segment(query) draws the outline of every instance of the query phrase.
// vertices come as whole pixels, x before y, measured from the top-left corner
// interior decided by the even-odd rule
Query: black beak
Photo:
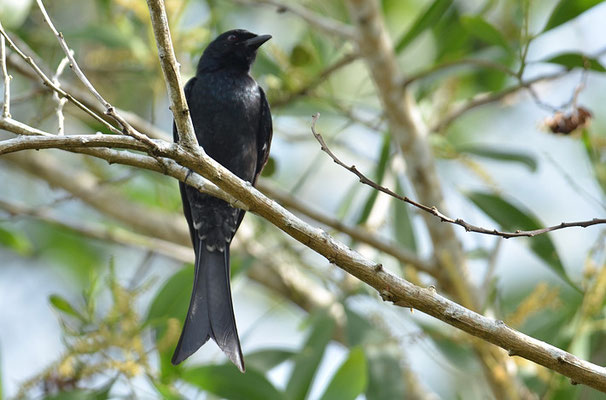
[[[258,48],[264,43],[273,37],[270,35],[260,35],[249,39],[243,42],[247,48],[253,49],[257,49]]]

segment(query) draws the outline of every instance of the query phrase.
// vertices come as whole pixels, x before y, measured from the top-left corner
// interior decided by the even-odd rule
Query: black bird
[[[258,35],[239,29],[223,33],[210,43],[201,56],[195,77],[188,81],[184,89],[197,139],[207,154],[242,179],[254,184],[268,159],[272,134],[272,122],[269,106],[264,92],[249,73],[259,47],[269,39],[271,35]],[[178,364],[191,355],[211,338],[241,371],[245,370],[232,303],[230,284],[230,243],[244,216],[244,212],[217,198],[204,194],[189,186],[180,182],[180,189],[185,217],[188,223],[195,254],[195,273],[192,296],[183,329],[172,359],[172,364]],[[174,140],[178,142],[178,134],[173,123]]]

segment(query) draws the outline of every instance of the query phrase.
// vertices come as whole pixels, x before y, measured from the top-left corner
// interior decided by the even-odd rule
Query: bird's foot
[[[187,171],[184,181],[185,185],[187,182],[187,181],[189,178],[193,173],[193,171],[192,170],[188,168]]]

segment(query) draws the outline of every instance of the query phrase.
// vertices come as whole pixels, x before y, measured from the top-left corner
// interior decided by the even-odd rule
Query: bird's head
[[[198,72],[228,68],[238,70],[249,71],[251,66],[255,59],[257,50],[262,44],[271,39],[271,35],[258,35],[242,29],[237,29],[225,32],[220,35],[210,43],[203,53],[198,66]]]

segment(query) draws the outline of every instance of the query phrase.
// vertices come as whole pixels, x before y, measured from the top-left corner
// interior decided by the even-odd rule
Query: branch
[[[329,78],[333,74],[344,67],[350,64],[359,58],[359,54],[351,53],[345,55],[317,75],[311,82],[288,94],[286,96],[271,103],[272,108],[277,108],[282,107],[301,97],[309,94],[313,90]]]
[[[383,269],[381,265],[367,259],[333,238],[323,230],[310,226],[261,193],[247,182],[243,181],[208,156],[184,150],[180,145],[167,145],[161,147],[159,156],[170,158],[178,162],[183,168],[179,169],[171,163],[166,163],[167,169],[162,172],[183,180],[188,176],[187,168],[201,174],[239,201],[251,211],[261,216],[306,246],[327,258],[332,263],[375,288],[385,300],[393,301],[396,305],[408,308],[415,308],[462,330],[508,350],[511,355],[518,355],[566,375],[578,383],[582,383],[599,390],[606,391],[606,369],[579,359],[571,354],[511,329],[502,322],[485,317],[463,307],[439,295],[432,289],[424,289],[410,283]],[[151,157],[147,157],[153,164],[145,165],[150,169],[163,171],[158,161]],[[92,155],[101,156],[104,152],[92,153],[98,150],[112,150],[95,148],[82,151],[90,151]],[[126,160],[125,164],[129,165],[136,164],[123,155],[121,161]],[[112,205],[112,199],[105,199],[106,204]],[[37,173],[45,170],[34,166]],[[27,162],[31,165],[29,161],[40,159],[38,155]],[[187,233],[183,233],[185,240],[189,240]],[[69,136],[59,138],[68,141]],[[67,181],[74,178],[70,176]]]
[[[176,59],[172,42],[165,8],[163,0],[147,0],[148,7],[150,11],[152,25],[157,44],[158,53],[166,84],[170,101],[170,108],[173,114],[179,136],[179,140],[185,147],[190,149],[198,147],[198,142],[196,138],[188,107],[182,87],[183,86],[179,70],[179,65]]]
[[[4,98],[2,114],[2,118],[10,118],[10,82],[11,78],[7,71],[6,64],[6,52],[5,39],[3,35],[0,39],[0,67],[2,70],[4,90]]]
[[[121,245],[139,247],[174,259],[183,262],[193,262],[193,253],[190,247],[170,241],[160,239],[135,233],[124,229],[113,227],[109,228],[98,224],[82,221],[78,223],[70,222],[66,222],[64,218],[58,216],[50,210],[46,208],[33,208],[0,200],[0,208],[12,216],[25,216],[35,218],[43,222],[69,230],[93,239],[106,241]]]
[[[417,269],[435,277],[437,273],[434,265],[420,258],[414,253],[382,239],[366,230],[356,227],[351,227],[344,224],[339,220],[317,211],[311,208],[287,193],[278,190],[261,181],[257,185],[258,189],[269,197],[279,202],[285,207],[308,217],[324,225],[332,228],[347,235],[355,240],[368,245],[386,254],[390,255],[403,264],[409,264]]]
[[[134,128],[138,131],[146,133],[148,137],[159,139],[169,140],[170,136],[165,132],[134,113],[117,108],[115,108],[116,112],[120,115]],[[97,114],[103,116],[105,111],[103,107],[92,95],[76,86],[66,82],[62,82],[61,86],[65,92],[69,93],[76,100]],[[23,76],[35,82],[39,81],[39,75],[31,69],[31,65],[27,63],[15,53],[8,56],[8,64]],[[32,50],[28,48],[26,44],[15,38],[14,41],[17,46],[22,49],[27,48],[27,51],[38,66],[41,71],[49,69],[38,58]],[[54,91],[52,87],[46,85],[41,87],[54,93],[61,94]]]
[[[489,229],[473,225],[459,218],[455,219],[449,217],[442,213],[434,206],[431,207],[417,202],[405,196],[399,195],[388,188],[380,185],[364,175],[354,165],[348,166],[343,162],[329,149],[322,136],[316,131],[315,126],[319,116],[319,112],[312,117],[312,122],[311,129],[314,136],[321,145],[321,150],[328,154],[336,164],[351,172],[359,178],[360,182],[392,197],[409,204],[439,218],[441,222],[445,222],[461,226],[468,232],[473,232],[490,235],[499,236],[507,239],[515,237],[532,237],[549,232],[571,227],[587,227],[600,224],[606,224],[606,219],[600,218],[594,218],[590,220],[574,222],[563,222],[557,225],[539,229],[527,231],[517,230],[514,232],[504,232],[493,229]]]
[[[499,101],[510,95],[523,89],[528,89],[533,93],[531,89],[534,84],[544,81],[554,80],[566,75],[569,71],[562,71],[548,75],[543,75],[527,81],[523,81],[514,86],[511,87],[500,92],[488,95],[482,94],[467,102],[460,106],[440,120],[430,128],[430,132],[438,132],[443,130],[464,114],[471,110],[484,105]]]
[[[11,48],[33,69],[37,76],[41,78],[43,82],[43,84],[59,94],[60,96],[65,97],[74,104],[103,125],[111,132],[120,134],[121,132],[102,118],[96,113],[76,99],[68,93],[53,83],[53,81],[44,73],[31,56],[26,55],[15,43],[8,35],[0,22],[0,33],[6,40]]]
[[[336,20],[324,16],[309,10],[303,7],[291,4],[285,4],[284,2],[276,0],[233,0],[233,2],[243,5],[258,5],[262,4],[276,7],[278,13],[289,12],[299,17],[311,26],[324,32],[331,36],[336,36],[346,40],[355,40],[355,30],[350,26]]]
[[[41,0],[36,0],[39,8],[43,15],[45,21],[53,33],[57,38],[61,47],[70,63],[70,66],[76,75],[84,85],[97,99],[101,103],[105,109],[105,114],[108,115],[121,125],[123,133],[132,137],[153,148],[149,138],[143,134],[137,131],[126,121],[120,115],[116,113],[115,108],[107,101],[100,94],[94,87],[82,71],[74,57],[73,52],[67,44],[62,33],[57,31],[44,6]]]

